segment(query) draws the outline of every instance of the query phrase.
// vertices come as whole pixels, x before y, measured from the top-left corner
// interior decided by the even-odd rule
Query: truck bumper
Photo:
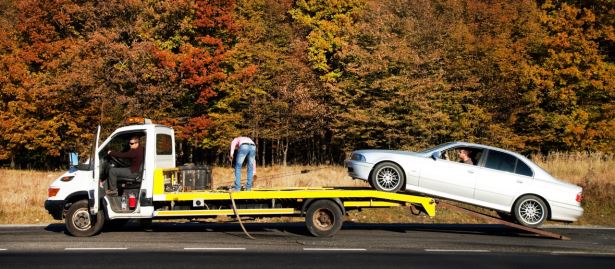
[[[46,200],[44,204],[45,208],[52,217],[57,220],[62,220],[63,216],[63,213],[65,202],[64,200]]]

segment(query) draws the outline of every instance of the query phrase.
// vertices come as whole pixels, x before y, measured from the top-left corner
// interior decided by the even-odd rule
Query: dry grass
[[[0,169],[0,186],[2,186],[0,193],[0,224],[47,223],[54,222],[53,218],[48,214],[43,205],[47,197],[47,189],[50,183],[64,172],[17,171],[19,170],[14,170]]]
[[[257,168],[257,179],[253,183],[254,188],[288,188],[311,187],[364,187],[369,186],[365,181],[359,180],[353,180],[348,176],[345,168],[340,166],[277,166],[273,167],[261,167]],[[215,167],[213,170],[214,188],[233,185],[234,177],[234,170],[229,167]],[[246,168],[242,168],[242,184],[245,185],[246,181]]]
[[[532,159],[555,177],[580,185],[584,188],[584,216],[579,220],[578,224],[615,225],[615,159],[612,155],[598,154],[573,154],[555,153],[548,156],[536,156]],[[18,171],[14,170],[0,169],[0,186],[4,186],[0,192],[0,224],[35,223],[49,223],[54,221],[43,208],[48,186],[62,172]],[[258,167],[258,178],[254,183],[254,188],[337,187],[368,187],[367,182],[349,179],[344,167],[306,166],[293,166],[285,167]],[[439,208],[436,217],[432,219],[423,215],[413,216],[408,208],[394,208],[392,209],[366,209],[360,212],[351,210],[347,220],[357,222],[382,223],[483,223],[483,221],[463,214]],[[214,187],[229,186],[233,184],[233,170],[229,167],[213,167]],[[297,218],[274,218],[260,221],[302,221]],[[245,184],[245,167],[242,172],[243,178],[242,183]],[[301,172],[308,169],[308,173]]]
[[[615,183],[615,156],[611,154],[595,153],[565,153],[555,152],[546,156],[542,155],[537,155],[533,156],[532,160],[555,177],[575,184],[580,184],[588,181],[602,183]]]

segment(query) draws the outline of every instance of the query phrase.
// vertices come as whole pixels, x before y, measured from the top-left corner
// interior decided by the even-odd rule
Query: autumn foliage
[[[614,151],[615,147],[614,5],[608,0],[577,1],[399,0],[234,0],[128,0],[102,1],[38,0],[0,0],[0,164],[22,167],[58,167],[69,150],[84,151],[90,144],[96,124],[101,124],[108,133],[130,116],[148,117],[176,128],[181,162],[221,161],[231,138],[240,134],[252,136],[257,143],[259,164],[340,162],[348,151],[359,148],[415,149],[453,140],[484,143],[528,153],[558,151]]]

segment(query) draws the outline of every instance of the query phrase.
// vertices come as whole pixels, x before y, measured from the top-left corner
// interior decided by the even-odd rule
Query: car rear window
[[[515,171],[515,173],[526,176],[533,176],[533,173],[530,167],[522,161],[518,159]]]
[[[485,165],[485,167],[502,171],[509,172],[515,172],[515,165],[517,158],[511,155],[504,153],[496,151],[489,151]]]

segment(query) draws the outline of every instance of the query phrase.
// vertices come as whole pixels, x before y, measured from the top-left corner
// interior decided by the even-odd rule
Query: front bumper
[[[45,208],[52,217],[57,220],[62,220],[65,202],[64,200],[46,200],[44,206]]]
[[[360,161],[352,160],[345,160],[345,165],[347,168],[348,175],[352,178],[356,179],[369,180],[369,176],[371,171],[373,167],[373,164]]]

